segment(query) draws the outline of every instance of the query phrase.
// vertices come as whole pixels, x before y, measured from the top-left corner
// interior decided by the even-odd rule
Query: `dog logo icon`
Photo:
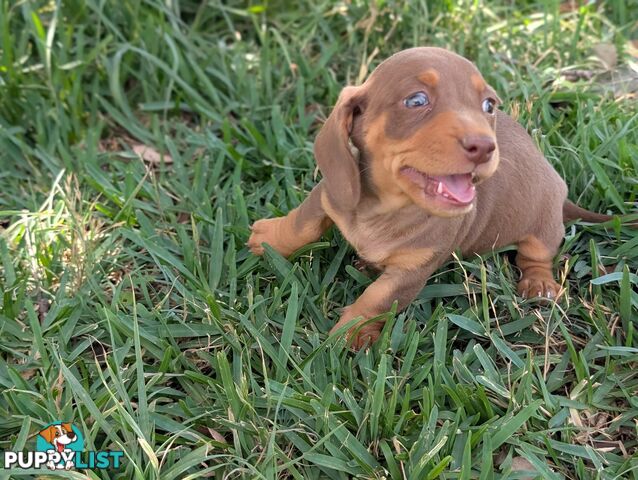
[[[85,450],[85,441],[82,433],[76,426],[69,422],[56,421],[47,425],[32,435],[36,440],[35,450],[31,448],[19,450],[0,451],[0,473],[5,470],[18,469],[27,469],[74,470],[117,469],[121,468],[124,451],[120,450]]]
[[[49,455],[49,460],[46,465],[50,470],[61,469],[69,470],[75,468],[75,457],[81,453],[84,449],[84,441],[81,432],[70,423],[55,422],[40,430],[37,437],[36,446],[37,451],[44,452],[53,452],[59,455]],[[60,460],[55,462],[54,458]]]

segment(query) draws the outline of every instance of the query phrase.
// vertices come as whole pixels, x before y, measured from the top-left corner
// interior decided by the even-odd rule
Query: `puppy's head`
[[[362,185],[391,204],[400,206],[413,202],[431,214],[441,216],[458,216],[472,210],[476,197],[475,185],[494,174],[499,161],[495,130],[496,106],[501,102],[492,88],[488,86],[472,63],[460,56],[442,49],[422,47],[405,50],[394,55],[378,66],[365,83],[358,87],[346,87],[315,142],[315,156],[324,178],[331,201],[340,209],[354,209],[360,198]],[[349,144],[350,140],[360,153],[356,155]]]
[[[64,445],[74,442],[77,435],[73,431],[72,426],[69,422],[56,425],[52,425],[40,431],[39,435],[43,437],[47,442],[54,445],[57,443]]]

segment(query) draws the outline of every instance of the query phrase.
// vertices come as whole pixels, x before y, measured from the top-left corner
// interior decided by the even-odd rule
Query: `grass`
[[[122,470],[65,473],[70,478],[173,479],[202,478],[318,478],[481,479],[522,478],[520,459],[542,479],[638,479],[638,375],[638,236],[616,222],[609,226],[569,225],[556,268],[569,296],[560,305],[543,307],[515,296],[516,273],[508,251],[477,258],[455,258],[437,272],[410,308],[398,315],[391,313],[381,341],[371,349],[354,354],[327,333],[342,307],[352,302],[370,280],[351,266],[356,256],[337,230],[287,260],[269,250],[263,260],[250,255],[244,244],[255,219],[283,214],[300,203],[317,180],[312,150],[313,138],[343,85],[356,83],[381,60],[401,48],[429,44],[449,47],[475,61],[504,101],[504,108],[523,124],[570,186],[570,197],[593,211],[634,213],[638,189],[638,115],[635,94],[613,94],[593,49],[599,42],[616,47],[620,69],[636,66],[637,2],[605,1],[574,9],[557,1],[365,2],[269,2],[122,0],[0,1],[0,451],[29,449],[39,428],[56,419],[71,421],[83,431],[90,450],[125,450]],[[563,72],[575,69],[594,73],[592,80],[566,81]],[[145,145],[154,155],[133,153]],[[10,478],[35,476],[27,470]]]

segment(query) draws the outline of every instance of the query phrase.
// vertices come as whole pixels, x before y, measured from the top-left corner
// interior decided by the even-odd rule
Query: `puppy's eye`
[[[482,109],[485,113],[492,114],[494,113],[495,101],[492,99],[487,98],[483,101],[482,105]]]
[[[56,437],[59,437],[60,435],[60,433],[56,431],[55,434]]]
[[[409,108],[416,108],[425,106],[430,103],[429,99],[426,93],[422,92],[418,92],[404,99],[404,105]]]

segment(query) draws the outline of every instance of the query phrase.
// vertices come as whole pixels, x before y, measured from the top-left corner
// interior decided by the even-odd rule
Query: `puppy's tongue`
[[[472,182],[472,178],[471,174],[454,174],[456,175],[438,176],[433,176],[431,177],[434,181],[441,182],[442,187],[438,188],[443,192],[437,191],[437,193],[446,193],[453,199],[460,203],[469,203],[475,198],[475,188]]]
[[[472,176],[470,173],[462,174],[456,174],[439,176],[427,175],[412,167],[403,167],[401,170],[402,174],[406,175],[410,180],[423,189],[427,193],[431,195],[440,195],[461,204],[469,204],[475,197],[476,191],[472,181]]]

